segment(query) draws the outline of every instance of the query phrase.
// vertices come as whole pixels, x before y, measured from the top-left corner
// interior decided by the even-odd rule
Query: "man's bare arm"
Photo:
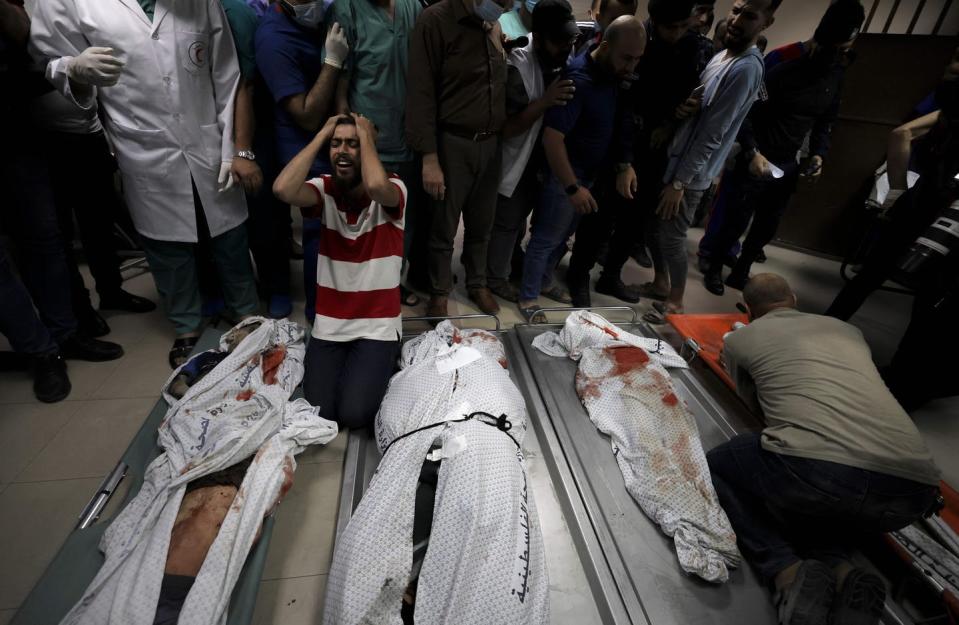
[[[935,111],[911,121],[893,130],[890,135],[887,153],[887,170],[890,188],[902,190],[908,189],[907,176],[908,166],[911,155],[911,145],[913,141],[929,132],[939,120],[939,111]]]

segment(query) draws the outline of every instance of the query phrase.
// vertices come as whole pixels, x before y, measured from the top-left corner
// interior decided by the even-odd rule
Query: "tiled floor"
[[[0,554],[0,625],[7,623],[76,522],[76,517],[103,476],[110,471],[158,396],[158,391],[170,372],[165,360],[173,335],[161,312],[144,315],[112,314],[107,318],[114,331],[106,338],[121,343],[126,351],[124,358],[110,363],[69,362],[73,391],[66,401],[51,406],[35,402],[28,373],[0,373]],[[299,458],[294,487],[280,508],[257,600],[254,622],[260,624],[306,625],[320,622],[322,598],[330,562],[335,517],[346,437],[342,434],[325,448],[306,451]],[[779,248],[769,248],[770,261],[761,269],[785,274],[795,286],[803,309],[821,312],[841,286],[836,263]],[[872,343],[877,360],[884,363],[891,355],[908,317],[909,299],[879,292],[854,320]],[[949,447],[956,439],[958,421],[943,416],[955,412],[956,402],[944,401],[927,407],[917,416],[948,477],[959,483],[959,460]],[[704,291],[700,276],[691,261],[687,311],[692,312],[733,311],[738,295],[737,291],[718,299]],[[128,290],[157,300],[152,280],[148,273],[126,281]],[[450,314],[476,313],[460,286],[452,296]],[[630,262],[624,276],[628,283],[648,280],[650,273]],[[514,306],[504,303],[500,318],[507,327],[521,320]],[[623,305],[612,298],[595,295],[594,305]],[[302,263],[294,263],[294,284],[299,284]],[[404,311],[407,316],[422,314],[425,304]],[[690,250],[699,232],[690,233]],[[299,315],[302,308],[302,299],[295,304]]]

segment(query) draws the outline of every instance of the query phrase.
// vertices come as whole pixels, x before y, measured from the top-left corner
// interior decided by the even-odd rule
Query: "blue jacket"
[[[666,184],[678,180],[694,191],[708,189],[713,179],[721,172],[738,133],[762,85],[764,72],[763,56],[755,46],[744,53],[729,69],[722,81],[711,104],[703,108],[696,117],[690,119],[679,129],[670,147],[670,157],[664,180]]]

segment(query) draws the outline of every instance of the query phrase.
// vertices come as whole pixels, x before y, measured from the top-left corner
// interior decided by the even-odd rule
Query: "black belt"
[[[453,127],[442,127],[443,132],[450,134],[454,136],[475,142],[482,142],[495,137],[500,133],[487,131],[481,132],[475,132],[470,130],[460,129]]]

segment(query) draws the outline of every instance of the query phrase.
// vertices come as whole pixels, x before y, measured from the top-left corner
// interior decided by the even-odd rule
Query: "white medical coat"
[[[35,52],[51,60],[46,75],[57,88],[83,108],[90,108],[98,96],[108,134],[114,144],[127,202],[137,231],[151,239],[196,243],[198,236],[191,180],[195,183],[212,237],[242,224],[247,216],[246,200],[240,187],[218,194],[217,180],[221,162],[234,158],[233,125],[235,94],[241,76],[230,28],[219,0],[157,0],[152,23],[136,0],[41,0],[34,11],[30,39]],[[116,86],[93,89],[93,94],[73,92],[67,74],[68,61],[90,46],[111,47],[125,66]]]

